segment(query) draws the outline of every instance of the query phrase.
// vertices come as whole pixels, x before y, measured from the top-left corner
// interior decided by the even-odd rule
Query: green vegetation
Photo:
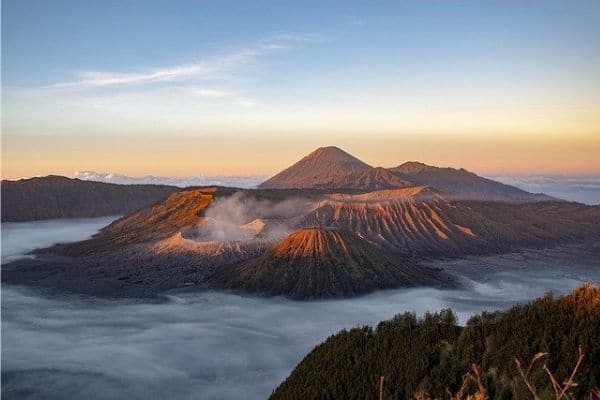
[[[385,376],[384,399],[409,399],[420,393],[428,393],[427,398],[451,399],[448,392],[458,393],[463,383],[463,374],[478,364],[481,372],[480,381],[490,399],[529,399],[533,397],[518,371],[515,359],[522,360],[526,369],[530,360],[537,358],[527,376],[528,382],[535,387],[539,399],[556,399],[555,391],[545,367],[561,382],[568,380],[578,360],[578,347],[582,348],[584,356],[577,370],[576,385],[569,388],[569,397],[574,399],[587,398],[589,393],[600,386],[600,287],[586,284],[567,295],[556,298],[551,293],[526,305],[520,305],[506,311],[486,312],[471,318],[465,327],[459,327],[451,309],[419,318],[410,312],[380,323],[376,329],[365,327],[342,331],[330,337],[308,354],[285,381],[273,393],[270,399],[377,399],[380,376]]]

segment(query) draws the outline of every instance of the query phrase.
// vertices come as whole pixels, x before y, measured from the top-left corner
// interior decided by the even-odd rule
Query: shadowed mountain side
[[[256,259],[218,270],[209,280],[210,284],[219,288],[239,290],[268,295],[281,295],[301,299],[354,296],[380,289],[423,285],[444,286],[453,286],[453,280],[443,272],[392,259],[359,237],[349,232],[329,229],[306,228],[295,231],[286,237],[271,250]]]
[[[154,243],[129,244],[114,251],[106,251],[75,257],[56,256],[52,254],[44,254],[35,259],[23,259],[2,265],[2,279],[4,283],[31,286],[96,296],[112,298],[131,297],[154,297],[169,290],[187,287],[203,287],[205,280],[219,267],[257,257],[273,246],[273,242],[264,240],[237,242],[198,242],[187,240],[178,233],[171,237]]]
[[[588,206],[578,203],[561,201],[511,204],[507,203],[476,201],[462,203],[474,213],[469,215],[461,214],[460,208],[453,208],[449,210],[449,218],[463,218],[464,223],[470,226],[490,243],[497,243],[500,249],[504,249],[508,246],[513,247],[548,247],[561,243],[600,240],[600,206]]]
[[[450,199],[467,200],[501,201],[524,202],[557,200],[547,195],[530,193],[512,186],[481,177],[464,169],[440,168],[413,161],[387,169],[399,178],[420,185],[431,186],[441,191]]]
[[[15,181],[3,180],[1,185],[2,203],[2,222],[11,222],[63,218],[80,218],[127,214],[165,198],[170,194],[180,189],[176,187],[160,185],[122,185],[106,183],[85,181],[58,176],[48,176]]]

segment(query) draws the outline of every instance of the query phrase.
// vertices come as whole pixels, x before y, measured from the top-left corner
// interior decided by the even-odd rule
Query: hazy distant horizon
[[[594,175],[538,175],[516,174],[514,175],[489,175],[485,177],[534,193],[544,193],[554,197],[570,201],[575,201],[590,205],[600,205],[600,174]],[[153,175],[131,176],[115,172],[77,171],[67,176],[84,180],[121,184],[161,184],[181,187],[214,185],[243,188],[254,188],[271,176],[268,175],[255,176],[223,175],[192,175],[179,177],[175,176],[157,176]]]
[[[414,312],[418,315],[451,307],[463,325],[474,312],[490,311],[529,301],[550,289],[557,293],[565,293],[584,281],[598,281],[599,273],[591,256],[584,257],[568,248],[527,252],[431,263],[464,273],[465,288],[456,290],[418,288],[385,290],[351,299],[296,301],[279,297],[269,298],[237,295],[225,292],[202,291],[165,294],[162,302],[138,300],[109,300],[66,294],[48,295],[44,292],[2,284],[2,396],[25,392],[47,399],[81,398],[92,399],[135,399],[158,398],[183,399],[265,399],[311,348],[337,331],[367,324],[374,326],[380,321],[406,311]],[[109,222],[110,218],[75,219],[3,224],[2,257],[20,258],[34,248],[88,237]]]

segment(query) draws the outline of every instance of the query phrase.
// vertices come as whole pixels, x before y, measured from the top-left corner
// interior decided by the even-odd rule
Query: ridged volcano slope
[[[385,254],[353,233],[331,229],[305,228],[292,232],[272,249],[260,257],[243,263],[221,269],[209,280],[214,287],[254,292],[269,295],[282,295],[294,298],[346,297],[365,293],[379,289],[423,285],[438,285],[451,284],[452,280],[443,272],[395,260]]]
[[[378,191],[359,195],[341,194],[329,195],[299,222],[298,227],[316,226],[337,228],[354,232],[384,250],[408,256],[426,257],[431,256],[457,256],[470,254],[502,252],[521,247],[546,246],[575,239],[589,239],[600,235],[600,208],[565,202],[546,202],[514,204],[495,202],[461,202],[448,200],[430,187],[414,187],[402,189]]]
[[[201,216],[204,211],[213,201],[217,188],[204,188],[199,189],[175,192],[163,201],[137,211],[125,217],[119,219],[104,228],[90,239],[75,243],[55,246],[52,251],[66,255],[82,255],[115,249],[124,245],[151,241],[168,237],[176,233],[184,227],[195,225],[201,220]]]

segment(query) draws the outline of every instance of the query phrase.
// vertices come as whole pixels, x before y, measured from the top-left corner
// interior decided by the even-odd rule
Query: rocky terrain
[[[7,282],[59,288],[106,296],[152,296],[167,290],[190,286],[227,288],[264,294],[281,294],[296,298],[354,295],[381,288],[420,284],[440,284],[440,279],[427,273],[411,277],[406,275],[403,266],[416,266],[422,259],[496,253],[600,239],[600,208],[565,202],[508,203],[448,200],[437,190],[420,186],[410,188],[381,190],[359,194],[352,192],[308,191],[306,198],[300,198],[297,190],[239,190],[219,188],[203,188],[174,193],[165,200],[113,222],[90,239],[38,251],[38,259],[18,262],[3,266],[3,280]],[[282,248],[295,249],[308,257],[289,257],[290,251]],[[319,248],[320,236],[329,245]],[[295,231],[293,235],[277,245],[286,235]]]
[[[1,204],[2,222],[11,222],[63,218],[80,218],[127,214],[161,200],[180,188],[171,186],[159,185],[123,185],[85,181],[58,176],[48,176],[15,181],[3,180],[1,187],[2,202]]]
[[[598,232],[597,224],[600,209],[575,203],[557,202],[512,203],[450,200],[431,188],[422,186],[411,188],[379,191],[358,195],[327,195],[323,201],[316,203],[314,208],[299,224],[334,227],[356,232],[372,243],[391,252],[408,256],[425,257],[447,257],[474,254],[499,252],[527,246],[548,246],[568,239],[594,237]]]
[[[52,287],[110,296],[151,296],[167,290],[186,286],[223,288],[300,298],[352,296],[378,289],[411,285],[438,285],[449,280],[446,275],[417,266],[424,259],[454,258],[478,254],[494,254],[529,248],[541,248],[570,243],[600,240],[600,208],[528,194],[510,201],[461,199],[429,185],[409,185],[404,177],[396,182],[400,187],[387,187],[394,182],[388,170],[370,167],[337,148],[321,148],[267,182],[264,186],[295,186],[299,181],[316,187],[343,182],[353,182],[376,190],[352,188],[246,189],[207,187],[175,191],[164,199],[115,221],[87,240],[38,250],[36,260],[20,261],[3,267],[3,281]],[[402,174],[420,174],[424,167],[413,163],[404,166]],[[471,181],[494,186],[471,174]]]

